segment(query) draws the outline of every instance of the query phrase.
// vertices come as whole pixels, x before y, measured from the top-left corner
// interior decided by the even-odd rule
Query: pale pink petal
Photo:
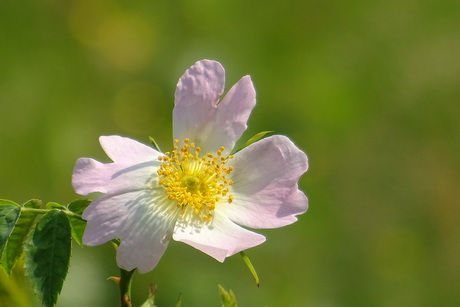
[[[155,267],[166,249],[173,232],[176,216],[179,212],[175,205],[166,199],[162,191],[147,190],[117,195],[105,195],[94,201],[84,212],[83,218],[89,220],[83,238],[83,244],[91,246],[101,244],[110,240],[118,238],[122,241],[117,253],[117,262],[120,267],[128,271],[138,267],[140,273],[148,272]]]
[[[81,158],[77,160],[72,176],[72,184],[75,190],[78,194],[85,195],[94,192],[117,194],[133,191],[145,189],[157,175],[156,171],[159,168],[160,162],[156,161],[141,162],[134,165],[128,165],[121,163],[109,163],[105,164],[90,158]]]
[[[221,64],[215,61],[207,60],[198,61],[186,71],[181,77],[178,82],[175,94],[175,106],[173,112],[173,134],[175,139],[183,140],[188,137],[193,141],[200,141],[195,137],[199,136],[200,132],[213,115],[220,97],[224,91],[225,81],[225,72]]]
[[[172,202],[165,197],[164,191],[153,193],[150,191],[139,195],[126,206],[130,207],[128,216],[123,224],[120,228],[120,234],[121,244],[118,249],[117,254],[117,262],[120,267],[128,271],[138,267],[139,273],[145,273],[151,271],[158,263],[164,253],[173,233],[175,222],[180,211]]]
[[[233,148],[236,142],[247,128],[247,122],[252,110],[256,103],[256,94],[250,76],[245,76],[236,83],[229,91],[223,100],[219,103],[214,115],[208,123],[207,135],[204,143],[209,147],[209,151],[212,152],[223,146],[225,148],[224,155],[228,155]]]
[[[154,149],[146,145],[132,139],[115,135],[110,136],[101,136],[99,140],[102,147],[106,153],[114,162],[118,162],[128,164],[137,164],[143,162],[155,160],[162,154]]]
[[[271,136],[255,143],[237,153],[234,158],[230,160],[234,170],[230,177],[233,181],[232,192],[235,198],[232,204],[223,205],[221,210],[233,221],[241,225],[253,228],[275,228],[290,224],[296,221],[296,215],[304,213],[308,206],[307,198],[298,188],[297,183],[299,178],[308,168],[307,156],[300,150],[287,138],[283,136]]]
[[[304,193],[300,190],[299,190],[297,184],[292,190],[292,192],[286,199],[284,204],[277,213],[277,217],[282,217],[286,219],[292,223],[293,222],[297,221],[296,215],[302,214],[306,212],[308,208],[308,199]]]
[[[223,93],[225,81],[225,73],[223,67],[216,61],[203,60],[196,63],[181,77],[177,86],[175,97],[175,107],[173,112],[174,138],[182,141],[187,137],[205,152],[215,152],[223,145],[226,149],[225,154],[231,150],[238,139],[247,127],[246,123],[255,103],[255,91],[249,75],[244,77],[232,87],[224,99],[219,104],[219,98]]]
[[[176,226],[173,237],[174,240],[183,242],[194,247],[221,262],[227,257],[246,249],[259,245],[265,241],[265,237],[261,235],[245,229],[235,224],[217,210],[215,210],[211,224],[205,224],[200,227],[190,223],[183,223],[180,219]]]
[[[82,216],[87,222],[83,238],[83,243],[89,246],[93,246],[102,244],[106,242],[120,237],[120,226],[122,225],[129,214],[129,208],[126,204],[143,192],[133,192],[119,195],[105,195],[93,201],[85,210]]]

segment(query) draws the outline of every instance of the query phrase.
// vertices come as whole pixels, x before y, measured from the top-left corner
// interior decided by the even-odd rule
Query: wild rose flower
[[[255,104],[255,91],[249,75],[244,77],[232,87],[223,99],[218,101],[224,90],[225,76],[223,67],[216,61],[204,60],[196,63],[184,73],[177,85],[173,115],[174,142],[172,151],[163,153],[129,138],[117,136],[100,136],[100,144],[113,163],[102,163],[90,158],[81,158],[77,160],[72,179],[74,190],[83,196],[93,192],[101,192],[105,194],[94,201],[83,213],[83,218],[88,220],[82,243],[90,246],[99,245],[113,239],[122,240],[117,252],[117,264],[126,271],[137,268],[141,274],[152,270],[161,258],[171,238],[190,245],[222,262],[227,257],[264,242],[266,237],[243,228],[278,228],[297,221],[296,215],[304,213],[307,209],[307,198],[298,188],[299,177],[307,170],[307,156],[286,137],[277,135],[262,139],[230,156],[235,143],[246,129],[248,118]]]

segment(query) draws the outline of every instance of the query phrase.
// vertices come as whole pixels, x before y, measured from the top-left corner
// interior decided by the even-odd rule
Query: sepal
[[[263,131],[258,133],[245,142],[243,145],[239,146],[237,146],[232,150],[231,155],[235,154],[236,152],[240,151],[245,148],[261,139],[266,136],[266,135],[275,132],[273,131]]]

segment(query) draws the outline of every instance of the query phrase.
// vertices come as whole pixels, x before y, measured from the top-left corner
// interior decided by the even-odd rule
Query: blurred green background
[[[259,231],[268,237],[267,243],[247,251],[261,278],[261,287],[257,288],[239,256],[231,257],[222,264],[182,243],[172,242],[159,266],[151,273],[135,276],[134,303],[138,306],[146,296],[150,284],[157,284],[157,304],[162,307],[173,306],[179,294],[183,294],[183,306],[219,306],[217,283],[235,292],[241,306],[460,306],[460,100],[460,0],[372,0],[368,1],[306,0],[267,1],[253,0],[192,0],[170,1],[138,0],[63,1],[2,0],[0,6],[0,196],[20,203],[32,198],[66,203],[79,197],[71,190],[71,174],[76,159],[85,156],[108,161],[98,143],[99,135],[119,134],[147,142],[152,135],[164,149],[170,145],[173,96],[178,77],[195,61],[206,58],[219,60],[227,70],[227,89],[244,75],[251,74],[256,87],[258,102],[250,120],[246,138],[264,129],[287,135],[309,155],[310,169],[301,179],[301,187],[309,197],[310,209],[296,224],[280,229]],[[106,277],[118,274],[112,246],[107,245],[91,248],[74,247],[70,271],[58,303],[60,307],[99,306],[118,306],[117,287]],[[2,292],[28,288],[19,271],[8,284],[2,277]]]

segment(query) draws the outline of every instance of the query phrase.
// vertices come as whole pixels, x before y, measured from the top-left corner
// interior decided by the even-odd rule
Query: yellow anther
[[[201,220],[206,222],[210,222],[213,216],[212,211],[215,210],[217,204],[222,202],[232,203],[234,198],[230,193],[230,187],[234,182],[226,178],[233,170],[232,166],[227,168],[225,165],[230,157],[222,157],[224,147],[219,148],[215,155],[210,153],[200,156],[201,148],[196,146],[194,142],[190,143],[190,139],[185,139],[182,148],[175,146],[171,152],[167,152],[164,156],[159,157],[159,161],[162,162],[158,171],[159,179],[159,184],[164,188],[169,200],[174,200],[177,208],[181,209],[180,214],[192,214]],[[175,144],[180,144],[180,140],[174,140]]]

